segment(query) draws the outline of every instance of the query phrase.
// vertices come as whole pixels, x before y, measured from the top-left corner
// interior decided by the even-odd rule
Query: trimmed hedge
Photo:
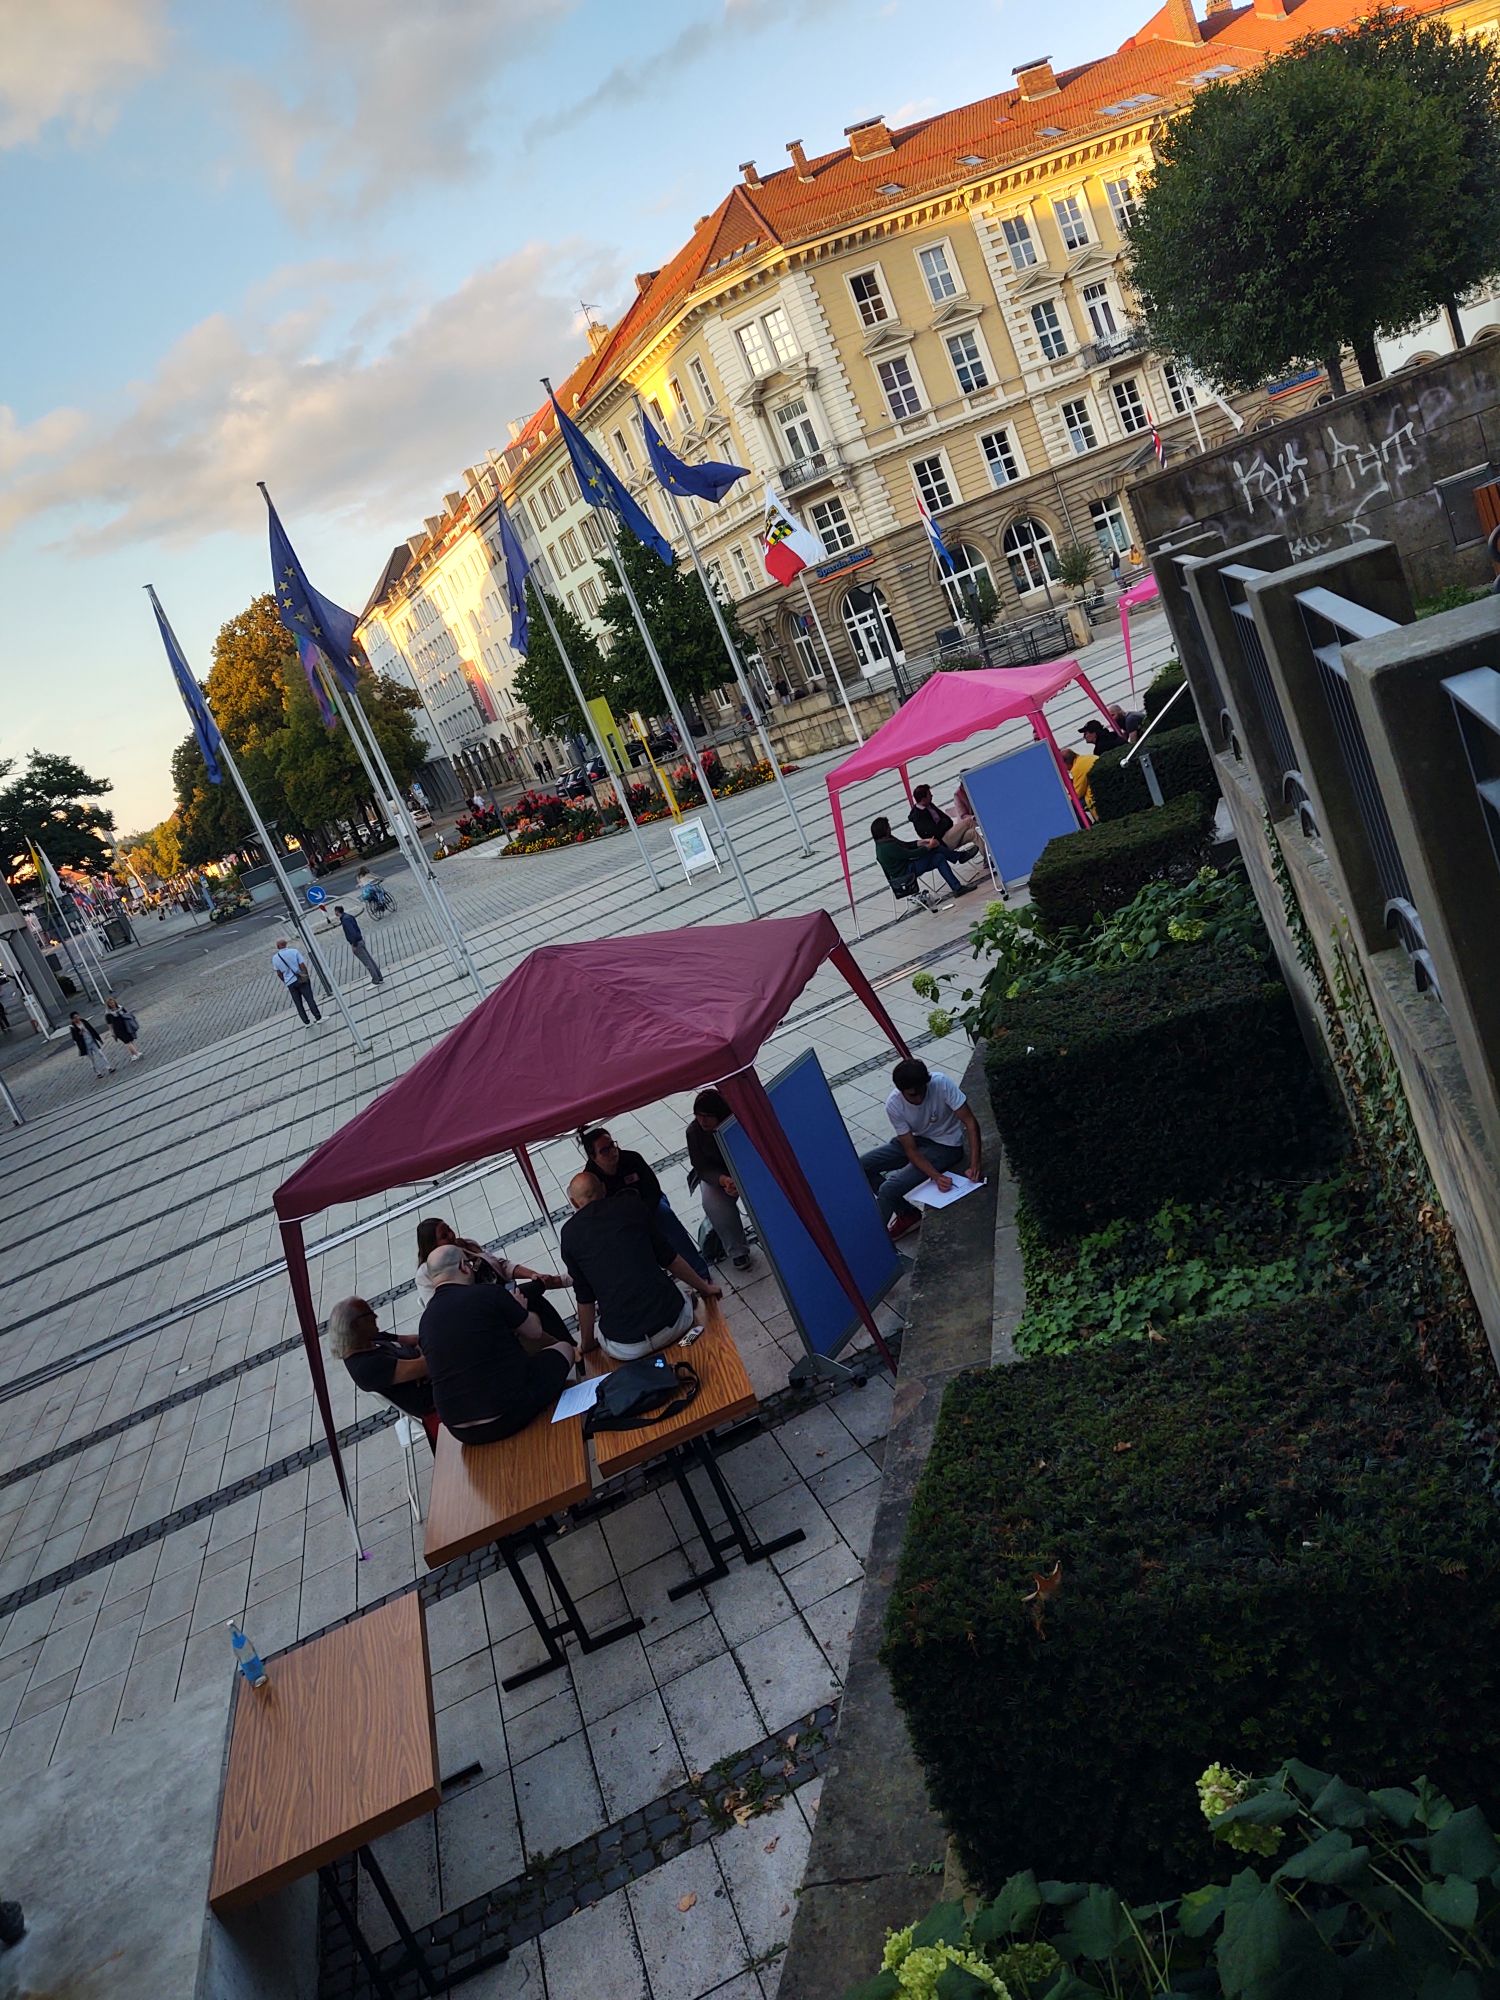
[[[1185,671],[1179,659],[1174,657],[1163,664],[1145,690],[1142,705],[1148,723],[1153,723],[1186,680]],[[1178,700],[1173,710],[1173,727],[1177,727],[1177,719],[1196,721],[1196,711],[1190,696],[1183,700]]]
[[[1070,928],[1087,928],[1097,916],[1106,915],[1128,903],[1146,883],[1177,871],[1190,872],[1203,862],[1210,840],[1214,808],[1202,793],[1188,793],[1159,807],[1053,838],[1034,865],[1030,879],[1030,898],[1044,927],[1054,932]]]
[[[990,1894],[1015,1870],[1071,1880],[1109,1879],[1128,1896],[1151,1896],[1202,1876],[1206,1852],[1194,1781],[1214,1761],[1255,1772],[1294,1754],[1364,1785],[1416,1770],[1462,1798],[1500,1798],[1500,1553],[1493,1508],[1458,1423],[1441,1412],[1394,1318],[1319,1301],[1177,1331],[1167,1343],[1118,1346],[962,1377],[949,1388],[912,1508],[882,1652],[937,1808],[956,1838],[966,1873]],[[1056,1589],[1027,1603],[1038,1577]]]
[[[1084,1233],[1117,1216],[1146,1216],[1168,1197],[1200,1199],[1234,1181],[1296,1170],[1306,1178],[1310,1147],[1325,1110],[1284,984],[1247,956],[1201,945],[1046,986],[1003,1003],[985,1060],[990,1092],[1003,1147],[1036,1225],[1050,1238]]]
[[[1219,786],[1211,754],[1195,719],[1184,726],[1159,730],[1146,744],[1164,799],[1169,799],[1194,791],[1212,800],[1217,797]],[[1105,752],[1093,765],[1088,779],[1099,820],[1114,820],[1151,808],[1152,802],[1138,754],[1127,764],[1133,745]]]

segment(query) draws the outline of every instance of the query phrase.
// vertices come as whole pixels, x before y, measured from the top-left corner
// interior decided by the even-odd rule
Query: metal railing
[[[1245,597],[1245,584],[1262,579],[1264,571],[1239,565],[1226,565],[1220,571],[1235,631],[1251,687],[1276,762],[1283,801],[1295,808],[1302,831],[1310,839],[1318,839],[1319,831],[1306,784],[1298,765],[1298,757],[1251,608]]]
[[[1383,900],[1385,926],[1396,936],[1411,961],[1417,990],[1441,997],[1434,966],[1361,723],[1353,701],[1343,658],[1344,646],[1396,629],[1395,622],[1321,587],[1295,594],[1319,684],[1326,702]]]
[[[1077,350],[1084,367],[1102,366],[1119,358],[1142,351],[1146,345],[1145,335],[1139,328],[1129,327],[1099,336]]]
[[[842,454],[837,446],[827,446],[780,467],[778,475],[783,492],[788,495],[808,486],[830,478],[842,467]]]

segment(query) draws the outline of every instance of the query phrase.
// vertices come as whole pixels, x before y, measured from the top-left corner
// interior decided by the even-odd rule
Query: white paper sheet
[[[983,1181],[972,1181],[961,1174],[950,1172],[951,1189],[947,1192],[941,1192],[931,1181],[923,1182],[906,1194],[906,1200],[916,1206],[940,1209],[951,1205],[984,1185]]]
[[[592,1407],[604,1377],[595,1376],[573,1385],[564,1390],[554,1409],[551,1421],[555,1423],[582,1414]]]

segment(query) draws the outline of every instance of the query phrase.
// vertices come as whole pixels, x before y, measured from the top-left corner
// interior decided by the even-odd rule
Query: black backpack
[[[599,1432],[644,1428],[679,1414],[697,1397],[701,1384],[696,1371],[686,1363],[669,1364],[660,1355],[626,1362],[602,1378],[595,1402],[585,1415],[583,1427],[585,1438]]]

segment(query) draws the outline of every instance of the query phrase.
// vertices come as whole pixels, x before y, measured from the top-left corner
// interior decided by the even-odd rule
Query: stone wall
[[[1242,433],[1233,441],[1141,481],[1128,495],[1148,548],[1185,534],[1213,534],[1222,546],[1269,534],[1285,536],[1293,561],[1381,538],[1397,547],[1413,597],[1419,601],[1454,583],[1481,584],[1492,575],[1471,496],[1473,487],[1494,478],[1500,465],[1500,342],[1485,342],[1431,364],[1403,371],[1372,389],[1356,391],[1263,430]]]

